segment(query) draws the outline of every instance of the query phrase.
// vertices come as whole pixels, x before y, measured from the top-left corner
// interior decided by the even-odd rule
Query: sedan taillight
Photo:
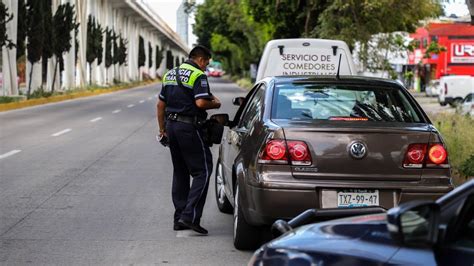
[[[447,152],[442,143],[435,143],[430,145],[426,144],[409,144],[408,148],[404,158],[403,167],[407,168],[440,167],[449,167],[448,160]]]
[[[277,139],[272,139],[267,142],[261,151],[259,155],[258,163],[269,164],[286,164],[290,163],[293,165],[311,165],[312,161],[310,152],[306,143],[302,141],[296,141],[292,140],[287,142],[285,140]]]

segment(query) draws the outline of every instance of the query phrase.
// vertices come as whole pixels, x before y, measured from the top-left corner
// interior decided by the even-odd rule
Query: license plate
[[[341,190],[337,191],[337,207],[358,207],[375,206],[379,206],[379,190],[353,189],[347,189],[345,190]]]

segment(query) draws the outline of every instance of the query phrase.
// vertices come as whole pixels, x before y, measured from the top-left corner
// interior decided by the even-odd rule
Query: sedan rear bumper
[[[242,206],[248,206],[242,209],[246,220],[249,224],[256,225],[270,225],[278,219],[290,220],[307,209],[322,209],[322,191],[335,188],[327,185],[323,187],[314,186],[306,189],[299,188],[295,189],[284,188],[269,188],[252,186],[247,184],[242,198],[243,202]],[[380,189],[380,207],[387,209],[391,208],[401,203],[413,200],[435,200],[451,190],[452,188],[448,187],[444,188],[436,187],[431,188],[420,186],[418,190],[413,187],[399,188],[391,190],[384,189]]]

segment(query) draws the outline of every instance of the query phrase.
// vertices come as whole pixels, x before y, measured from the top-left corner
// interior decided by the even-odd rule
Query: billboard
[[[461,64],[468,63],[474,63],[474,42],[452,42],[451,45],[451,58],[450,63],[463,63]]]

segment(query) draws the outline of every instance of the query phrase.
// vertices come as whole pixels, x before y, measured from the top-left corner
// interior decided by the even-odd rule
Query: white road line
[[[21,152],[21,150],[13,150],[4,154],[0,155],[0,159],[3,159],[13,155],[17,153]]]
[[[96,122],[102,119],[102,117],[99,117],[95,118],[89,121],[92,122]]]
[[[51,135],[51,136],[56,137],[69,132],[72,130],[70,129],[67,129],[60,131]]]
[[[144,100],[140,100],[139,103],[144,103],[146,101]]]
[[[131,104],[126,107],[131,108],[135,106],[134,104]]]
[[[152,97],[148,97],[148,100],[152,100]]]
[[[116,109],[118,110],[115,110],[111,113],[115,114],[121,112],[121,109]]]

